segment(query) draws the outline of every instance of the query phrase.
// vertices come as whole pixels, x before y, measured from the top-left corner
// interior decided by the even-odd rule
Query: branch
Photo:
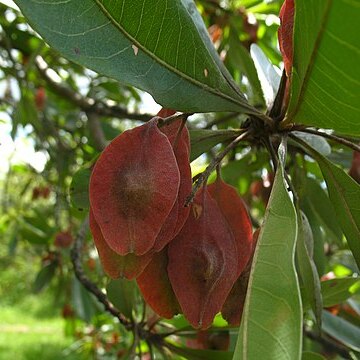
[[[186,207],[190,205],[194,198],[196,193],[200,188],[202,184],[206,182],[212,171],[217,167],[227,154],[235,148],[238,144],[240,142],[245,139],[251,134],[251,130],[247,130],[236,138],[221,152],[213,159],[205,170],[205,171],[200,174],[190,194],[187,198],[185,204]]]
[[[179,119],[186,121],[188,117],[192,115],[192,113],[180,113],[182,114],[178,114],[172,115],[168,117],[161,119],[164,121],[160,121],[158,124],[159,129],[160,128],[166,125],[168,125],[175,121]]]
[[[127,319],[119,310],[110,303],[105,293],[102,292],[86,275],[82,267],[81,260],[81,253],[83,242],[87,234],[89,226],[89,221],[87,217],[81,226],[79,231],[77,235],[72,249],[71,250],[71,259],[74,267],[74,271],[77,278],[87,290],[93,294],[104,306],[106,311],[107,311],[119,320],[122,325],[128,330],[132,330],[133,326],[132,322]]]
[[[39,57],[37,57],[35,64],[41,76],[47,83],[52,90],[60,96],[65,98],[76,106],[81,108],[85,112],[93,112],[101,116],[105,116],[123,119],[124,118],[132,120],[136,120],[146,122],[154,116],[150,114],[146,114],[130,113],[125,109],[119,106],[110,104],[108,102],[95,100],[89,97],[84,97],[67,86],[52,79],[48,72],[49,68],[45,62]]]
[[[360,152],[360,146],[355,144],[352,142],[342,137],[341,137],[316,130],[307,128],[303,129],[299,129],[298,131],[312,134],[324,137],[339,143],[352,149],[356,151]]]

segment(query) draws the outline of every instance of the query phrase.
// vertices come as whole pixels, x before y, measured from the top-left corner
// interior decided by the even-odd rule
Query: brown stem
[[[181,113],[183,114],[178,114],[172,115],[163,119],[158,123],[158,127],[160,128],[166,125],[168,125],[177,120],[180,119],[185,120],[183,121],[187,120],[188,117],[192,115],[192,113]]]
[[[337,136],[332,134],[330,134],[313,129],[305,128],[306,129],[302,129],[298,130],[298,131],[312,134],[324,137],[337,142],[354,150],[360,152],[360,146],[355,144],[352,142],[342,137]]]
[[[87,217],[82,224],[77,235],[72,249],[71,250],[71,258],[73,265],[75,274],[77,278],[85,288],[95,296],[104,306],[106,311],[107,311],[119,320],[120,323],[128,330],[132,330],[134,326],[132,322],[125,317],[119,310],[110,303],[105,293],[104,293],[98,288],[96,284],[91,281],[86,275],[82,267],[82,263],[81,254],[83,242],[87,234],[89,227],[89,221]]]
[[[230,151],[234,149],[238,144],[240,142],[247,138],[251,134],[251,130],[247,130],[236,138],[221,152],[213,159],[205,170],[205,171],[200,174],[190,194],[186,199],[185,206],[189,206],[192,202],[194,198],[196,193],[200,188],[202,184],[206,182],[211,173]]]

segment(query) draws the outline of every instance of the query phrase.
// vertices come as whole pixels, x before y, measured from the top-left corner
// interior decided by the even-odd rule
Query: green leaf
[[[87,166],[82,168],[74,174],[69,190],[71,202],[74,207],[81,211],[89,208],[90,205],[89,200],[89,184],[91,173],[91,166]]]
[[[254,257],[249,281],[249,285],[236,349],[234,355],[234,359],[244,360],[251,359],[263,359],[265,354],[268,359],[284,359],[291,360],[300,358],[302,347],[302,312],[299,287],[294,264],[294,255],[297,232],[297,220],[295,210],[286,189],[282,166],[280,165],[276,174],[272,191],[265,216],[264,223],[261,229]]]
[[[314,212],[310,204],[310,200],[306,197],[301,200],[301,205],[302,209],[306,215],[308,220],[311,227],[312,232],[314,241],[313,248],[313,253],[314,251],[313,258],[319,275],[323,275],[325,271],[326,263],[326,259],[324,251],[325,235],[321,228],[322,224],[318,218],[318,217]]]
[[[188,348],[179,347],[179,346],[170,345],[170,349],[175,353],[182,356],[187,359],[192,360],[231,360],[233,355],[233,353],[231,352],[215,350],[200,350]]]
[[[325,128],[330,128],[345,134],[360,135],[360,94],[359,90],[360,80],[359,56],[360,52],[360,38],[356,30],[360,16],[360,7],[359,2],[346,0],[310,0],[296,2],[294,33],[294,55],[291,94],[291,99],[288,111],[287,120]]]
[[[69,59],[107,76],[149,92],[160,105],[182,111],[199,112],[222,111],[238,111],[261,115],[256,109],[249,105],[221,61],[212,44],[200,15],[197,10],[193,0],[172,0],[170,5],[169,1],[155,0],[134,0],[130,1],[94,0],[71,1],[55,0],[16,0],[16,3],[37,32],[55,49]]]
[[[272,105],[274,101],[279,88],[281,78],[281,74],[276,71],[275,68],[271,62],[260,47],[256,44],[252,44],[250,50],[258,75],[267,106],[268,108]]]
[[[100,312],[99,304],[96,298],[88,291],[84,287],[76,278],[73,278],[72,287],[72,298],[73,306],[76,312],[77,316],[88,323],[90,323],[93,317],[97,314],[104,311],[102,308]]]
[[[21,226],[20,231],[19,231],[22,238],[28,241],[33,244],[44,244],[48,243],[51,237],[46,233],[42,230],[36,227],[24,219],[19,221]]]
[[[341,169],[329,161],[300,139],[297,139],[298,143],[302,145],[308,152],[318,163],[320,167],[327,185],[330,199],[337,215],[338,222],[344,233],[347,239],[348,244],[353,254],[359,268],[360,268],[360,206],[360,186],[347,174]]]
[[[191,153],[190,157],[190,161],[194,160],[202,154],[208,151],[212,148],[219,143],[229,140],[233,139],[240,134],[238,131],[228,130],[207,130],[195,129],[190,131]]]
[[[341,243],[342,237],[342,231],[338,223],[338,220],[334,209],[328,196],[324,190],[321,186],[319,182],[311,178],[307,178],[305,184],[305,192],[304,196],[308,199],[307,203],[311,208],[313,212],[329,236],[338,243]]]
[[[338,316],[333,315],[327,311],[323,311],[323,331],[334,338],[350,348],[355,351],[360,351],[360,328],[343,319]]]
[[[329,156],[331,153],[331,147],[325,138],[318,135],[302,132],[298,131],[294,131],[293,134],[300,138],[307,143],[317,151],[324,156]]]
[[[310,225],[305,215],[302,213],[298,215],[298,222],[299,226],[296,250],[300,276],[304,291],[305,296],[313,311],[319,327],[321,327],[321,314],[323,305],[322,301],[320,279],[313,258],[313,238]]]
[[[237,69],[243,73],[247,78],[250,84],[253,95],[253,101],[254,105],[264,107],[265,103],[263,92],[261,86],[254,63],[248,51],[242,44],[237,33],[237,30],[232,27],[230,30],[229,41],[229,49],[227,53],[227,58],[235,69]]]
[[[127,317],[132,319],[132,313],[134,306],[136,302],[137,292],[137,287],[136,282],[124,279],[119,279],[115,280],[111,280],[108,284],[106,289],[109,300],[114,304],[117,309]]]
[[[326,360],[322,355],[317,353],[311,352],[305,351],[307,352],[303,352],[302,356],[302,360]]]
[[[323,297],[323,301],[324,307],[329,307],[341,303],[360,291],[360,279],[356,278],[340,278],[336,279],[333,279],[321,282],[321,290]]]
[[[36,294],[37,294],[42,291],[45,287],[49,285],[55,274],[55,271],[58,265],[58,263],[54,261],[53,261],[42,268],[37,275],[35,281],[34,280],[32,291]]]

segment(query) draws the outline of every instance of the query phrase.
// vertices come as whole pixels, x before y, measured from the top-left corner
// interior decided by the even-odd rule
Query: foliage
[[[42,172],[28,165],[12,163],[2,178],[0,233],[6,246],[0,248],[3,272],[1,292],[12,304],[9,288],[41,295],[51,293],[62,311],[66,333],[76,339],[80,356],[103,358],[270,359],[353,358],[359,354],[360,299],[359,290],[360,239],[359,90],[360,79],[358,21],[360,8],[354,0],[286,0],[281,12],[282,0],[219,0],[123,1],[53,1],[15,0],[21,11],[0,3],[0,61],[1,117],[11,124],[10,135],[15,142],[24,132],[36,151],[46,154],[47,162]],[[164,121],[142,111],[144,91],[148,92],[164,108],[159,114]],[[24,279],[16,278],[16,266],[24,267]],[[220,184],[224,192],[220,197],[214,189]],[[21,257],[36,263],[36,270],[25,261]],[[87,231],[89,211],[91,234]],[[251,230],[258,230],[251,241]],[[193,179],[191,192],[190,161]]]

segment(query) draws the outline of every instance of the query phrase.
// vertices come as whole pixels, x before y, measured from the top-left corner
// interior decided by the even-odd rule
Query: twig
[[[263,142],[268,151],[270,155],[271,160],[273,164],[273,168],[275,174],[276,173],[278,165],[278,157],[273,146],[270,138],[265,138],[264,137]]]
[[[93,294],[104,306],[106,311],[107,311],[119,320],[122,325],[128,330],[133,330],[133,323],[129,320],[115,307],[110,303],[107,297],[91,280],[87,278],[82,267],[81,260],[81,253],[83,242],[87,234],[89,227],[88,217],[87,219],[83,222],[77,235],[72,249],[71,250],[71,258],[74,268],[75,274],[77,278],[87,290]]]
[[[185,207],[189,206],[192,202],[194,198],[196,193],[200,188],[203,183],[206,182],[211,173],[229,152],[235,148],[238,144],[240,142],[245,139],[251,134],[251,130],[247,130],[236,138],[221,152],[214,158],[205,170],[205,171],[200,174],[190,194],[187,198],[185,203]]]
[[[355,144],[352,142],[344,138],[331,134],[326,133],[321,131],[307,128],[303,129],[298,130],[298,131],[312,134],[324,137],[337,142],[354,150],[360,152],[360,146]]]
[[[124,118],[131,120],[136,120],[146,122],[154,116],[150,114],[146,114],[130,113],[125,109],[119,106],[110,104],[104,101],[95,100],[89,97],[84,97],[67,86],[52,79],[47,72],[49,68],[45,62],[39,57],[38,57],[35,62],[37,68],[40,74],[52,90],[60,96],[67,99],[67,100],[86,112],[93,112],[101,116],[105,116],[123,119]]]
[[[163,121],[161,121],[158,123],[158,127],[160,128],[166,125],[168,125],[177,120],[178,119],[187,120],[188,117],[192,115],[192,113],[181,113],[183,114],[178,114],[172,115],[163,119]]]

